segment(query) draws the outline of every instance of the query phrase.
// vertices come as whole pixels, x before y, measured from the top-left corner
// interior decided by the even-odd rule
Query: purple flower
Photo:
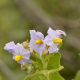
[[[47,46],[49,46],[48,50],[50,54],[51,53],[54,53],[56,50],[58,52],[59,49],[57,47],[62,41],[62,39],[60,39],[61,36],[59,32],[56,31],[51,29],[52,28],[49,28],[47,33],[49,34],[45,37],[44,43],[45,42]]]
[[[29,47],[34,49],[38,52],[40,56],[42,55],[42,51],[45,49],[44,36],[42,33],[37,31],[37,32],[34,30],[30,30],[31,39],[29,45]]]
[[[17,43],[13,53],[12,52],[13,56],[13,59],[19,63],[20,64],[25,65],[27,63],[31,63],[31,60],[29,59],[30,57],[30,51],[26,49],[19,43]]]

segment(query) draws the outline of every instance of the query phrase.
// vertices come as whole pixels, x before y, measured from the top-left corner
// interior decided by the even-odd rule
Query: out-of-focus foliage
[[[74,80],[80,80],[80,69],[77,73],[77,74]]]
[[[20,43],[30,38],[29,35],[29,31],[30,29],[34,29],[38,30],[42,32],[46,35],[46,32],[49,26],[50,26],[54,29],[60,29],[64,30],[67,34],[67,35],[63,40],[63,45],[60,51],[61,55],[61,65],[63,65],[65,69],[60,72],[63,77],[67,79],[65,80],[69,80],[73,79],[76,74],[76,73],[80,68],[80,58],[79,54],[80,50],[80,0],[5,0],[0,0],[0,60],[2,60],[9,69],[14,75],[14,76],[18,78],[18,80],[22,80],[26,75],[26,72],[22,71],[21,72],[20,65],[12,59],[12,54],[9,53],[3,49],[4,46],[7,42],[14,41],[15,43],[20,42]],[[4,72],[0,66],[0,74],[3,80],[10,80],[9,78]],[[34,3],[31,3],[28,1],[33,1]],[[37,7],[35,7],[35,3],[37,5]],[[7,72],[7,74],[11,74],[9,73]],[[27,4],[29,2],[30,4]],[[39,6],[40,10],[38,8]],[[27,1],[27,3],[25,2],[26,1]],[[4,70],[6,71],[5,68]],[[1,63],[0,65],[1,66]]]

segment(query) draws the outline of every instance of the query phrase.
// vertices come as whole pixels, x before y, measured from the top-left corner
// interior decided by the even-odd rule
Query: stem
[[[46,80],[49,80],[49,77],[46,77]]]
[[[45,71],[46,71],[46,70],[42,70],[42,71],[37,72],[31,75],[27,75],[24,80],[28,80],[34,77],[43,75],[46,78],[46,80],[49,80],[49,77],[46,76],[46,72]],[[57,72],[63,69],[63,66],[60,66],[58,69],[53,69],[53,70],[47,70],[48,72],[47,72],[47,75],[51,74],[51,73],[54,73]],[[45,73],[44,72],[45,72]]]

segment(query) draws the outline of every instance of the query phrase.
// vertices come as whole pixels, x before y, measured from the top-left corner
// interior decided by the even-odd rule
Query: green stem
[[[43,70],[35,73],[31,75],[27,75],[24,80],[28,80],[34,77],[43,75],[46,79],[47,80],[49,80],[49,76],[48,78],[49,74],[57,72],[61,70],[62,69],[64,68],[61,66],[57,69],[49,70]]]
[[[49,77],[46,77],[46,80],[49,80]]]

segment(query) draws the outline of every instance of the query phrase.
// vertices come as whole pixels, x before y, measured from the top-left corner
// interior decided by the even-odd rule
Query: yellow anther
[[[35,42],[35,44],[41,44],[42,42],[42,40],[41,39],[37,39]]]
[[[62,43],[62,39],[58,38],[56,38],[52,40],[54,41],[52,42],[57,43]]]
[[[19,61],[22,57],[22,55],[16,55],[15,57],[15,61]]]

